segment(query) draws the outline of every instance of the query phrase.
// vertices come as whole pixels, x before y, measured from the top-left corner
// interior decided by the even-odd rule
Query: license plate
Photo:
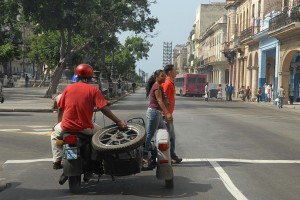
[[[66,150],[66,156],[67,160],[73,160],[78,159],[77,148],[72,148],[68,149],[64,149]]]

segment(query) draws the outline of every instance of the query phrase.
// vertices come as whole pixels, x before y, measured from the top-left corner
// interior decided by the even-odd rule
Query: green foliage
[[[115,53],[115,64],[117,71],[123,74],[133,70],[135,66],[135,61],[147,56],[151,44],[139,39],[133,39],[128,45],[127,50],[121,46],[115,36],[117,32],[127,31],[131,31],[137,34],[148,34],[152,32],[159,20],[151,16],[150,7],[151,2],[144,0],[90,0],[86,1],[78,0],[54,0],[50,1],[32,0],[19,0],[22,6],[25,20],[33,26],[35,33],[40,34],[47,32],[59,32],[60,36],[60,58],[56,61],[57,64],[52,81],[57,83],[50,86],[56,87],[65,67],[68,62],[72,62],[73,66],[82,62],[97,63],[103,67],[110,66],[105,64],[109,59],[113,48]],[[32,56],[39,60],[43,60],[42,56]],[[38,52],[34,55],[41,55]]]
[[[13,56],[14,52],[14,49],[13,44],[9,43],[7,43],[5,44],[0,46],[0,61],[4,62],[8,62]]]
[[[45,32],[45,33],[35,36],[30,37],[28,42],[29,46],[28,58],[29,58],[34,62],[40,64],[46,64],[51,67],[55,66],[54,65],[60,57],[59,53],[60,41],[60,34],[57,32]]]
[[[20,8],[18,3],[16,1],[12,0],[0,0],[0,55],[0,62],[5,65],[8,62],[14,59],[15,58],[20,59],[21,55],[21,47],[22,41],[21,28],[21,24],[19,20],[18,22],[19,10]],[[3,72],[6,73],[8,72]]]

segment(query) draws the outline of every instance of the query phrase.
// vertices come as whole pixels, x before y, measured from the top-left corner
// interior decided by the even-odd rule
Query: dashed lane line
[[[11,133],[24,134],[30,134],[37,135],[46,136],[50,136],[51,134],[51,128],[46,128],[48,129],[33,129],[33,131],[21,131],[21,129],[0,129],[0,132],[7,132]]]

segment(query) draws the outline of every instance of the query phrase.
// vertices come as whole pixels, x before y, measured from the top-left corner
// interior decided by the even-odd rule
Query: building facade
[[[300,44],[297,38],[300,33],[300,21],[299,0],[239,0],[237,1],[228,1],[226,6],[228,19],[227,25],[228,36],[226,41],[223,45],[222,52],[227,57],[230,68],[230,82],[237,88],[250,87],[253,95],[255,95],[259,86],[263,91],[265,83],[273,85],[272,99],[276,99],[277,89],[282,86],[288,94],[289,84],[293,87],[295,101],[299,96],[299,91],[300,85],[299,78],[300,76],[298,66],[300,59],[299,50]],[[287,97],[284,101],[288,101]]]
[[[225,41],[227,34],[227,16],[223,15],[204,32],[200,38],[199,42],[201,51],[200,65],[198,69],[200,73],[204,73],[208,75],[208,82],[218,84],[222,84],[224,85],[229,82],[229,67],[227,61],[225,57],[221,52],[222,45]]]

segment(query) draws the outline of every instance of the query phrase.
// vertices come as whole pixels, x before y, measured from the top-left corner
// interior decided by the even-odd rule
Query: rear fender
[[[161,163],[158,161],[162,160],[165,160],[165,164],[167,160],[171,165],[171,162],[170,145],[169,134],[166,129],[159,129],[157,132],[156,137],[156,141],[155,143],[158,154],[157,155],[158,163]],[[162,144],[166,144],[168,145],[168,149],[164,150],[159,149],[159,145]]]
[[[157,156],[157,160],[156,177],[161,180],[169,180],[173,178],[173,171],[171,162],[170,145],[169,134],[166,129],[159,129],[156,135],[156,140]],[[163,150],[159,149],[159,144],[161,143],[166,143],[168,144],[168,148],[165,150]]]
[[[173,179],[173,172],[172,165],[170,164],[158,164],[156,170],[156,175],[157,179],[162,180],[169,180]]]
[[[75,160],[71,160],[63,159],[63,172],[65,176],[78,176],[82,174],[83,172],[83,170],[82,161],[80,157],[79,158]]]

